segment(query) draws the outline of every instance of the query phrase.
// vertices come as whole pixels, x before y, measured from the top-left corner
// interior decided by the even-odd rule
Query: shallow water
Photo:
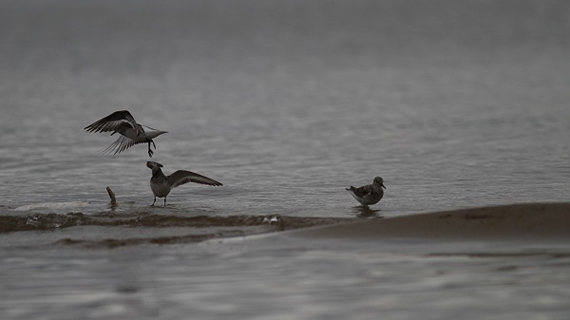
[[[565,1],[474,1],[417,3],[413,1],[171,1],[163,2],[54,0],[50,1],[3,1],[0,5],[0,94],[2,101],[0,160],[0,220],[2,224],[2,318],[32,319],[56,313],[64,318],[120,316],[182,318],[191,310],[204,317],[337,317],[366,318],[383,310],[389,315],[408,319],[433,307],[433,318],[481,317],[476,297],[492,311],[514,319],[524,310],[552,318],[566,318],[568,309],[559,302],[569,294],[559,285],[569,283],[560,271],[568,260],[525,258],[504,280],[490,283],[481,278],[499,279],[506,273],[482,266],[487,259],[412,256],[387,254],[370,244],[350,255],[357,243],[306,250],[300,244],[258,251],[222,245],[195,245],[207,239],[271,232],[370,216],[385,218],[422,212],[509,203],[569,201],[570,187],[569,101],[570,7]],[[146,146],[136,146],[116,156],[100,156],[97,152],[112,143],[116,136],[87,133],[82,128],[120,108],[130,110],[138,122],[170,132],[157,138],[154,160],[162,163],[166,174],[185,168],[225,183],[223,187],[183,184],[169,195],[167,208],[151,208]],[[371,212],[364,212],[343,188],[370,183],[376,174],[385,178],[386,196]],[[446,285],[430,285],[434,265],[449,271],[452,293]],[[366,287],[373,277],[363,271],[380,267],[388,284]],[[544,290],[544,297],[518,310],[534,285]],[[109,210],[106,185],[115,191],[121,206]],[[424,296],[426,290],[457,303],[449,305]],[[517,261],[501,258],[491,264],[518,265]],[[472,284],[482,282],[472,297],[467,292]],[[378,302],[370,294],[380,291],[386,294]],[[350,309],[336,304],[350,298]],[[509,281],[513,276],[531,280]]]
[[[3,271],[0,275],[4,295],[0,303],[3,318],[14,319],[58,319],[143,318],[181,319],[190,316],[202,319],[269,318],[285,319],[298,318],[368,319],[379,317],[413,319],[420,315],[426,319],[478,319],[485,317],[540,319],[565,319],[568,313],[570,251],[567,244],[456,242],[386,240],[381,242],[314,239],[310,242],[296,237],[269,237],[254,239],[174,244],[162,246],[145,244],[121,247],[110,250],[85,249],[82,245],[47,245],[30,248],[3,248]],[[75,231],[96,234],[97,230],[82,228]],[[116,229],[112,232],[134,231]]]

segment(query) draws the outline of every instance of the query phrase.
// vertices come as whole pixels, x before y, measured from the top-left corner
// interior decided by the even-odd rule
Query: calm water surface
[[[344,187],[370,183],[375,175],[385,178],[386,196],[375,208],[374,216],[386,218],[422,212],[509,203],[569,201],[570,189],[570,58],[570,5],[564,1],[343,1],[161,1],[3,1],[0,5],[0,90],[2,114],[0,121],[0,215],[4,231],[1,235],[0,317],[4,319],[187,318],[190,313],[203,318],[366,319],[382,314],[395,318],[476,319],[495,313],[514,320],[524,314],[549,319],[568,318],[568,259],[534,255],[522,258],[425,257],[425,246],[400,254],[401,244],[349,243],[307,245],[302,241],[284,238],[242,244],[220,243],[207,239],[254,234],[357,218],[363,213]],[[97,155],[116,138],[84,132],[83,127],[114,111],[128,108],[139,122],[170,133],[158,137],[154,160],[162,163],[166,174],[185,168],[224,182],[223,188],[184,184],[168,195],[168,208],[152,208],[146,146],[136,146],[116,156]],[[115,211],[107,209],[106,185],[112,188],[121,204]]]

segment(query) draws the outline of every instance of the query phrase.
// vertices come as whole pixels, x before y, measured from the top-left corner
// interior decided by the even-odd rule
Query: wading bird
[[[380,177],[375,177],[372,184],[356,188],[352,186],[346,190],[350,192],[354,198],[362,204],[366,208],[370,205],[378,203],[382,198],[384,194],[384,190],[382,188],[386,188],[383,183],[383,179]]]
[[[171,189],[186,183],[191,182],[216,186],[222,186],[223,184],[215,180],[189,171],[179,170],[168,176],[164,175],[161,169],[163,165],[154,161],[147,161],[147,167],[152,170],[152,176],[150,180],[150,186],[154,196],[154,200],[151,206],[154,206],[157,197],[161,198],[164,197],[164,208],[166,205],[166,196],[170,193]]]

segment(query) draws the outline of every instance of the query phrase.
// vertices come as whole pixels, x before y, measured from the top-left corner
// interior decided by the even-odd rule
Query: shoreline
[[[395,238],[431,239],[484,240],[565,240],[570,239],[570,203],[527,203],[452,210],[381,219],[371,219],[296,230],[289,232],[290,235],[302,237],[320,238],[357,239],[376,238],[380,239]]]

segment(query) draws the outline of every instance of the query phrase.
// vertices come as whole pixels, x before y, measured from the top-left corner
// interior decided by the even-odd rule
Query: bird
[[[112,132],[111,136],[118,132],[121,136],[109,146],[101,151],[103,153],[112,153],[114,150],[113,156],[137,144],[148,143],[148,154],[151,159],[154,152],[151,149],[151,142],[156,150],[156,146],[153,139],[167,132],[168,131],[162,131],[137,123],[129,111],[125,110],[117,111],[83,128],[88,132]],[[151,130],[146,132],[143,126]]]
[[[182,170],[176,171],[169,176],[165,176],[161,169],[163,165],[154,161],[147,161],[146,166],[152,170],[152,176],[150,180],[150,186],[154,196],[154,200],[151,206],[154,206],[157,197],[161,198],[164,197],[164,207],[166,207],[166,196],[170,193],[171,189],[186,183],[191,182],[216,186],[222,186],[223,184],[215,180],[190,171]]]
[[[351,186],[345,190],[349,191],[352,195],[352,196],[366,208],[370,205],[378,203],[382,198],[384,194],[384,190],[382,188],[386,189],[383,183],[383,179],[377,175],[374,179],[372,184],[363,186],[356,188]]]

